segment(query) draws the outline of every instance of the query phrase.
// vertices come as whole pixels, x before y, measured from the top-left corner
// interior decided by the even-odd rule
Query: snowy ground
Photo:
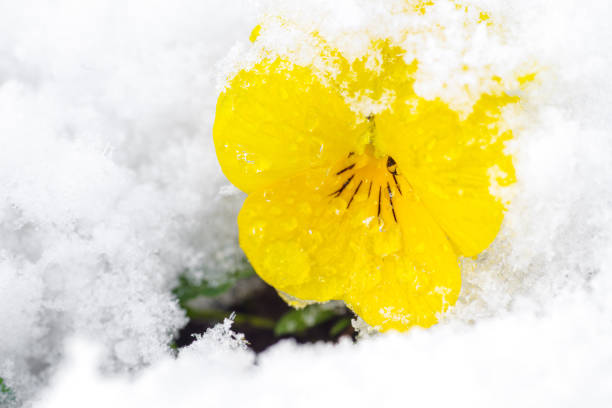
[[[484,69],[533,62],[538,69],[536,84],[525,94],[514,147],[518,180],[516,195],[497,242],[464,272],[464,292],[454,312],[443,323],[427,331],[376,336],[354,344],[298,346],[290,342],[281,343],[256,358],[227,326],[219,326],[173,358],[167,345],[186,319],[169,291],[186,269],[195,276],[233,270],[240,259],[235,218],[244,197],[230,187],[217,166],[211,136],[219,79],[244,48],[258,15],[268,7],[317,27],[322,34],[348,47],[351,32],[394,30],[393,25],[379,25],[392,1],[272,1],[262,6],[246,1],[188,0],[172,1],[38,1],[0,2],[0,375],[13,391],[19,405],[42,407],[96,406],[169,406],[246,404],[280,406],[347,405],[572,406],[609,406],[612,402],[612,166],[612,27],[612,8],[607,0],[465,1],[479,5],[506,28],[503,47],[493,38],[479,38],[477,45],[459,35],[415,48],[432,63],[422,79],[422,91],[453,99],[456,82],[470,79],[454,77],[453,64],[465,57]],[[448,27],[462,29],[443,3],[435,13]],[[434,74],[443,74],[451,86],[440,87]]]

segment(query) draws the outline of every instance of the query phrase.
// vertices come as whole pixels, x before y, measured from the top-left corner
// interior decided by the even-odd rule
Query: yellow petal
[[[421,203],[415,197],[397,200],[397,216],[401,226],[402,242],[402,252],[383,259],[380,282],[368,291],[349,293],[345,299],[348,305],[370,325],[380,327],[382,331],[393,329],[401,331],[413,325],[428,327],[438,322],[439,315],[455,304],[461,290],[461,276],[456,254],[443,233]]]
[[[461,120],[458,114],[441,101],[427,101],[421,98],[413,98],[410,103],[398,101],[392,110],[376,117],[376,145],[379,150],[392,153],[402,174],[407,178],[432,215],[462,255],[473,256],[487,248],[498,233],[503,217],[504,203],[491,192],[496,185],[508,185],[515,180],[512,158],[504,153],[505,144],[512,136],[511,131],[501,132],[499,123],[501,108],[516,101],[517,98],[505,95],[495,96],[485,95],[475,105],[472,113],[467,119]]]
[[[391,328],[404,329],[415,324],[429,326],[437,321],[436,315],[454,303],[460,290],[460,274],[455,253],[443,233],[411,191],[409,183],[400,177],[396,180],[387,168],[387,158],[375,158],[370,151],[362,155],[352,154],[330,167],[306,171],[249,195],[238,218],[241,246],[259,275],[278,290],[297,298],[309,301],[344,300],[371,325],[381,326],[383,330]]]
[[[337,161],[348,151],[361,151],[368,140],[367,123],[363,118],[359,119],[348,107],[337,91],[326,86],[315,76],[310,68],[299,66],[278,59],[262,61],[249,69],[240,71],[230,82],[228,87],[218,98],[213,134],[217,155],[223,171],[231,182],[245,192],[255,191],[297,172]]]

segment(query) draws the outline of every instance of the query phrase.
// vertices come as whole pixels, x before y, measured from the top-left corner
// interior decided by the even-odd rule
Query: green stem
[[[193,320],[216,321],[222,321],[230,316],[231,313],[223,310],[207,309],[204,310],[187,307],[185,309],[188,317]],[[274,329],[276,322],[270,319],[258,316],[239,313],[235,313],[234,320],[235,324],[242,324],[261,329]]]

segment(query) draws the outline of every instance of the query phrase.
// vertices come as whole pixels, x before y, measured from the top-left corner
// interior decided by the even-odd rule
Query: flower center
[[[404,180],[400,173],[396,162],[391,156],[377,157],[373,146],[369,144],[362,155],[357,155],[353,152],[349,153],[346,159],[340,163],[334,175],[340,179],[337,189],[328,195],[334,198],[348,199],[346,210],[350,209],[356,198],[361,198],[365,197],[370,201],[374,200],[376,215],[380,223],[384,212],[389,211],[394,221],[399,222],[394,201],[394,197],[403,195]]]

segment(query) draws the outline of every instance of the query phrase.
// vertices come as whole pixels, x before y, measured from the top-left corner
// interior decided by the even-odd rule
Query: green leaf
[[[0,406],[5,406],[4,403],[7,406],[12,406],[12,403],[15,403],[16,399],[14,394],[11,388],[6,385],[3,378],[1,376],[0,378]]]
[[[1,376],[0,378],[0,393],[7,394],[12,393],[12,391],[4,382],[4,380]]]
[[[232,286],[232,282],[227,281],[219,284],[214,284],[207,281],[203,281],[198,284],[193,283],[187,276],[179,276],[179,284],[173,291],[173,292],[181,304],[199,296],[214,297],[226,291]]]
[[[291,334],[300,334],[309,329],[330,320],[337,315],[336,311],[321,304],[312,304],[302,309],[294,310],[285,313],[278,321],[274,329],[275,336],[279,336]]]
[[[205,280],[199,283],[193,282],[188,276],[184,275],[179,277],[179,284],[172,291],[179,301],[182,306],[188,301],[199,296],[212,297],[218,296],[234,286],[237,281],[253,275],[255,271],[245,259],[244,265],[235,271],[226,275],[222,281],[215,281],[213,282]]]
[[[351,317],[345,317],[343,318],[338,320],[331,328],[329,332],[329,333],[331,337],[335,337],[343,331],[350,325],[351,321]]]

